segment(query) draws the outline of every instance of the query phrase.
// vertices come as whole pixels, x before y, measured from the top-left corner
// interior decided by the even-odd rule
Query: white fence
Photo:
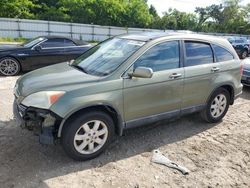
[[[126,33],[144,32],[147,31],[151,32],[152,31],[165,32],[162,30],[147,29],[137,28],[128,28],[108,26],[104,26],[88,24],[82,24],[61,22],[49,21],[36,20],[18,19],[4,18],[0,18],[0,37],[9,37],[16,38],[20,37],[27,38],[32,38],[43,35],[56,35],[67,36],[72,38],[85,40],[90,41],[101,41],[113,36]],[[232,34],[208,33],[202,33],[205,34],[221,36],[232,36]],[[236,36],[241,36],[250,39],[250,35],[233,35]]]

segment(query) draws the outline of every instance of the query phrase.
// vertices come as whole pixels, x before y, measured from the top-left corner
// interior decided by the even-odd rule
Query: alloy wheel
[[[105,143],[108,137],[108,130],[107,126],[104,122],[97,120],[92,120],[82,125],[76,132],[76,133],[74,137],[74,146],[77,151],[82,154],[90,154],[94,153],[100,149]]]
[[[247,56],[247,51],[244,51],[242,54],[242,59],[245,59]]]
[[[210,109],[210,114],[211,112],[212,117],[217,118],[221,116],[224,112],[226,108],[227,104],[227,99],[225,95],[224,94],[220,94],[216,96],[212,102]]]
[[[0,73],[6,76],[11,76],[15,75],[19,72],[20,68],[19,63],[14,60],[10,58],[6,58],[0,61]]]

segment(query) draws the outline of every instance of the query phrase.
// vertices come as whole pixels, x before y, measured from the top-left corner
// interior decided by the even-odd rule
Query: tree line
[[[170,30],[184,30],[208,32],[220,32],[227,33],[250,34],[250,3],[245,6],[240,5],[241,0],[224,0],[219,4],[214,4],[204,8],[200,7],[196,7],[195,12],[191,13],[182,12],[171,8],[164,13],[162,17],[159,16],[154,6],[147,6],[147,0],[0,0],[0,17],[4,17],[26,19],[37,19],[55,21],[73,22],[77,23],[94,24],[127,27],[134,27]]]

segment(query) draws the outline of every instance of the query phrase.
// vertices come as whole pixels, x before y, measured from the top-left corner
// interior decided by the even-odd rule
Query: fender
[[[206,101],[206,105],[207,104],[212,95],[218,88],[225,87],[230,87],[230,88],[232,92],[230,94],[230,104],[232,105],[234,102],[234,93],[235,93],[233,85],[230,83],[225,83],[220,85],[219,85],[213,90],[212,91]]]
[[[72,111],[65,116],[61,122],[59,126],[58,133],[57,132],[57,137],[59,138],[61,137],[61,133],[64,125],[68,118],[72,116],[73,114],[77,112],[88,108],[92,108],[105,107],[108,111],[112,113],[116,113],[118,122],[117,121],[117,125],[115,125],[116,130],[118,135],[122,137],[123,131],[125,128],[125,122],[124,122],[121,114],[118,110],[118,109],[109,104],[105,103],[100,103],[98,104],[89,105],[77,108]],[[113,109],[114,111],[111,110]]]

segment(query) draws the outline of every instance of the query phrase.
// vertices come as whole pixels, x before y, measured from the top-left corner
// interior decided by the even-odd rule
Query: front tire
[[[21,68],[21,67],[19,63],[16,59],[10,57],[7,57],[0,59],[0,75],[7,76],[14,76],[18,74],[20,72]]]
[[[114,135],[114,125],[113,121],[111,117],[105,113],[98,111],[91,112],[80,114],[78,114],[72,118],[68,121],[66,123],[62,131],[62,145],[66,153],[72,158],[79,161],[85,160],[92,159],[96,157],[102,153],[107,147],[111,141]]]
[[[246,50],[244,50],[241,55],[241,59],[245,59],[248,55],[248,51]]]
[[[227,90],[223,88],[219,88],[213,93],[208,101],[206,108],[201,113],[202,118],[206,121],[210,123],[216,123],[222,120],[223,118],[226,114],[228,110],[230,101],[230,95],[228,91]]]

